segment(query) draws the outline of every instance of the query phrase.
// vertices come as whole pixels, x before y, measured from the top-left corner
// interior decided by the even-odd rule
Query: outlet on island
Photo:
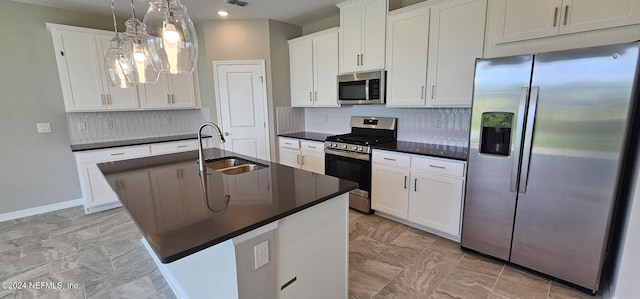
[[[254,250],[255,268],[256,270],[265,265],[269,263],[269,251],[268,240],[267,240],[254,246]]]

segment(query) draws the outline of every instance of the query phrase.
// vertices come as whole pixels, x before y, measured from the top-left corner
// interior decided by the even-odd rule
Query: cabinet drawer
[[[409,168],[411,163],[411,156],[409,155],[384,151],[374,150],[372,155],[373,163],[388,165],[399,167]]]
[[[465,162],[460,162],[443,159],[423,157],[414,156],[412,160],[411,167],[413,169],[434,173],[464,178]]]
[[[300,149],[300,141],[296,139],[284,138],[280,137],[279,140],[279,146],[282,147],[296,149]]]
[[[111,161],[121,160],[133,158],[142,157],[150,155],[150,148],[147,144],[142,146],[138,146],[120,147],[111,149],[95,150],[77,153],[76,152],[77,161],[80,163],[94,162]]]
[[[324,143],[319,142],[307,141],[301,141],[300,144],[302,150],[309,151],[317,152],[322,153],[324,152]]]
[[[185,141],[170,142],[154,144],[151,145],[151,154],[156,155],[181,152],[194,150],[198,150],[198,140],[183,140]],[[205,140],[203,140],[203,146],[207,147]]]

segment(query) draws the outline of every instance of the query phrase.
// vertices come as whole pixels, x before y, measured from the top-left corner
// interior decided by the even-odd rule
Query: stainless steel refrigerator
[[[492,59],[479,59],[476,64],[466,192],[461,242],[462,246],[560,279],[595,292],[598,288],[608,236],[621,178],[621,172],[630,144],[629,132],[637,89],[639,43],[624,44]]]

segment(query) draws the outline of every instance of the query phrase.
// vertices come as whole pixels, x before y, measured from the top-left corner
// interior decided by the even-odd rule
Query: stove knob
[[[347,149],[348,146],[347,145],[343,145],[343,148],[346,149]]]
[[[364,150],[363,147],[359,147],[358,149],[359,151],[363,151]]]
[[[358,146],[353,146],[353,150],[358,150]]]

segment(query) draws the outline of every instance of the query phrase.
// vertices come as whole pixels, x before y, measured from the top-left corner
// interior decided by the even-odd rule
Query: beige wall
[[[0,135],[2,142],[0,149],[0,214],[40,206],[81,198],[81,193],[73,155],[70,150],[70,140],[51,36],[45,27],[45,22],[57,23],[103,29],[110,29],[112,22],[110,17],[78,13],[7,1],[0,1],[0,38],[2,42],[0,80]],[[52,133],[37,134],[35,125],[39,122],[51,122]]]
[[[217,111],[213,78],[213,61],[236,60],[265,60],[269,120],[271,156],[273,160],[277,155],[277,146],[275,136],[275,107],[290,104],[289,93],[289,80],[288,45],[286,41],[301,34],[301,27],[267,19],[246,19],[244,20],[216,20],[204,21],[196,24],[197,33],[201,41],[198,65],[199,71],[199,82],[203,107],[209,108],[212,120],[217,121]]]
[[[336,14],[336,15],[326,18],[310,24],[302,27],[303,36],[309,34],[323,30],[334,27],[339,27],[340,23],[340,18],[339,14]]]

